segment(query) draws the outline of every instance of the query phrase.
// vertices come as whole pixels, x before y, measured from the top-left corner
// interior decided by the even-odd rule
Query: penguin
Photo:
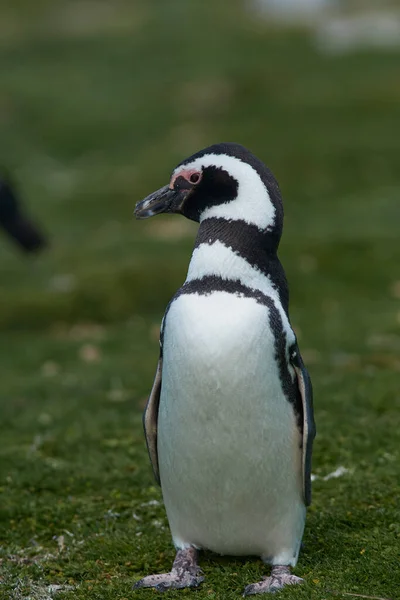
[[[311,381],[303,362],[289,318],[289,296],[286,276],[277,254],[283,226],[283,207],[278,183],[269,169],[245,147],[235,143],[219,143],[200,151],[183,161],[174,169],[169,183],[137,204],[134,213],[139,220],[163,213],[177,213],[200,224],[185,282],[168,304],[161,326],[159,361],[143,420],[148,450],[155,476],[161,487],[176,556],[170,573],[145,576],[133,588],[153,587],[161,591],[198,586],[204,579],[198,563],[198,551],[204,549],[223,555],[255,555],[271,566],[271,574],[260,582],[248,584],[243,595],[273,592],[289,584],[301,584],[303,580],[290,572],[297,562],[305,524],[306,508],[311,502],[311,458],[315,430]]]

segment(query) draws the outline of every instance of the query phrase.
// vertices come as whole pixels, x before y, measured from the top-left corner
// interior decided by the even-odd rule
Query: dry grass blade
[[[361,598],[371,600],[393,600],[390,598],[386,598],[361,594],[354,593],[340,592],[332,591],[330,592],[336,596],[345,596]]]

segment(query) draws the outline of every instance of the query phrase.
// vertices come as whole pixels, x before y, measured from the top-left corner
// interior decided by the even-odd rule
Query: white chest
[[[278,556],[282,547],[289,548],[290,561],[297,553],[304,523],[304,509],[301,497],[301,470],[300,441],[292,408],[283,394],[275,357],[275,339],[269,327],[268,309],[254,300],[222,292],[215,292],[209,296],[183,295],[173,302],[165,324],[163,374],[158,427],[158,442],[161,483],[172,534],[177,545],[193,544],[226,554],[261,554],[267,557]],[[272,522],[285,521],[278,533],[266,534]]]

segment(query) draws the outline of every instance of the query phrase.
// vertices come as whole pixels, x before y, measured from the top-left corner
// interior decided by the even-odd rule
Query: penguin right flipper
[[[290,360],[296,374],[299,391],[301,396],[303,412],[303,442],[302,446],[303,458],[303,478],[304,500],[307,507],[311,502],[311,465],[313,441],[316,435],[316,431],[313,408],[313,394],[311,380],[307,370],[303,362],[298,346],[296,344],[290,352]]]
[[[157,444],[158,415],[161,389],[162,375],[162,357],[160,356],[152,388],[150,394],[143,416],[143,423],[147,447],[153,470],[157,483],[160,484],[160,478],[158,461]]]

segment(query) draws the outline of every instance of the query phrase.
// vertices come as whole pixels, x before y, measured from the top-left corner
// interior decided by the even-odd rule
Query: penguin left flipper
[[[316,434],[316,430],[313,411],[313,394],[311,380],[307,370],[303,362],[298,346],[296,345],[290,350],[290,361],[295,371],[299,390],[301,397],[303,412],[303,441],[302,452],[303,474],[303,479],[304,501],[306,506],[309,506],[311,502],[311,465],[313,441]]]
[[[148,401],[147,402],[143,416],[143,424],[147,447],[153,470],[156,481],[160,486],[160,479],[157,448],[157,439],[158,415],[161,389],[162,373],[162,356],[160,355],[153,384]]]

